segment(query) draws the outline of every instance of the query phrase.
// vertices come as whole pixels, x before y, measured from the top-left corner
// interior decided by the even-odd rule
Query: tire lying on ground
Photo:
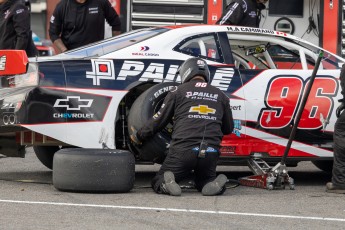
[[[54,154],[61,148],[58,146],[33,146],[33,151],[34,149],[35,154],[41,163],[48,168],[51,169],[53,168],[53,160]]]
[[[137,130],[147,123],[147,122],[160,108],[167,94],[172,90],[176,89],[176,86],[180,84],[173,82],[168,82],[153,86],[140,95],[135,101],[132,106],[129,113],[128,118],[128,130],[129,134],[132,134],[131,125]],[[149,140],[144,142],[142,146],[133,146],[139,153],[139,159],[145,160],[152,161],[156,163],[162,163],[165,157],[166,152],[171,140],[171,135],[172,127],[168,127],[157,133],[154,137]]]
[[[69,149],[62,149],[55,153],[53,163],[53,184],[55,188],[62,191],[83,192],[110,193],[110,192],[119,193],[129,192],[133,187],[135,178],[135,160],[133,154],[128,151],[121,150],[101,149],[93,149],[71,148]]]

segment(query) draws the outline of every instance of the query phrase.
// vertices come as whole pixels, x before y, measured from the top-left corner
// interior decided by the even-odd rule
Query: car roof
[[[178,39],[182,37],[186,37],[195,35],[199,34],[214,33],[224,32],[228,33],[231,39],[231,34],[242,36],[252,35],[264,37],[274,37],[292,41],[296,43],[302,43],[318,49],[325,50],[309,42],[295,36],[286,33],[262,28],[244,27],[239,26],[219,25],[195,24],[191,24],[189,25],[181,25],[165,26],[146,28],[140,29],[135,31],[145,31],[156,30],[160,28],[165,28],[166,30],[164,33],[160,34],[154,38],[160,40],[168,42],[172,40]],[[112,41],[118,39],[117,37],[112,37],[105,40],[79,48],[77,48],[81,50],[91,48],[95,45]],[[67,55],[57,55],[60,56],[51,59],[61,58],[63,59],[68,58],[78,58],[78,56],[73,57],[74,51],[71,49],[72,53]],[[119,35],[120,40],[122,36],[126,37],[126,33]],[[133,31],[129,31],[130,34]]]

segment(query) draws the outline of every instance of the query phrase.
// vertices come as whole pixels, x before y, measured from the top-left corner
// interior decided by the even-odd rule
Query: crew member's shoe
[[[202,191],[202,195],[207,196],[212,196],[219,195],[223,194],[226,189],[225,185],[227,181],[227,177],[223,174],[219,174],[214,181],[212,181],[208,183],[203,187]]]
[[[179,185],[175,182],[175,178],[173,173],[170,171],[165,171],[163,177],[164,175],[164,182],[162,183],[161,188],[162,193],[168,194],[174,196],[180,196],[181,194],[181,189]]]
[[[341,186],[335,185],[331,182],[328,182],[326,185],[326,192],[332,193],[345,194],[345,186]]]

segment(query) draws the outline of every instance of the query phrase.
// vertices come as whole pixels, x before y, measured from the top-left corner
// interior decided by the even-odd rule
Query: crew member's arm
[[[340,116],[342,112],[345,108],[345,64],[343,64],[341,70],[340,75],[340,79],[341,91],[342,89],[341,93],[343,96],[343,98],[339,99],[340,105],[337,107],[336,112],[336,116],[339,117],[340,117]]]
[[[222,16],[217,22],[216,24],[223,25],[239,25],[244,16],[244,11],[240,3],[236,1],[231,3],[226,7],[226,10],[224,14]]]
[[[234,123],[232,113],[230,106],[229,99],[225,94],[224,96],[225,98],[223,119],[222,120],[222,131],[224,135],[232,133],[232,132],[234,128]]]
[[[27,7],[23,5],[20,5],[14,9],[13,22],[14,29],[16,33],[16,44],[15,49],[20,50],[26,50],[27,47],[29,43],[29,39],[32,39],[30,31],[30,22],[29,17],[30,19],[30,13],[27,8]]]
[[[67,48],[61,39],[61,35],[63,27],[63,22],[64,12],[63,14],[64,8],[62,2],[64,2],[65,1],[60,1],[57,5],[52,15],[50,20],[49,33],[50,38],[53,43],[61,53],[67,51]]]
[[[166,126],[171,120],[174,115],[175,99],[174,93],[169,92],[166,97],[159,111],[137,132],[137,138],[141,141],[147,140],[155,134]]]
[[[112,36],[116,36],[120,34],[121,34],[121,23],[119,15],[117,13],[108,0],[103,0],[103,8],[105,16],[105,18],[108,23],[112,28]]]
[[[59,39],[54,40],[53,44],[57,47],[60,52],[64,52],[68,50],[67,48],[62,41],[61,38],[57,38]]]
[[[343,96],[344,99],[345,97],[345,64],[343,64],[341,70],[340,75],[340,79],[341,91],[342,89],[341,93]]]

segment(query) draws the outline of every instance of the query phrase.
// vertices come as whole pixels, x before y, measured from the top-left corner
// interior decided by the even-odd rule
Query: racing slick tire
[[[79,192],[104,193],[123,193],[128,192],[134,187],[135,173],[135,162],[134,155],[128,151],[123,150],[105,149],[94,149],[72,148],[65,149],[62,149],[55,153],[53,161],[53,184],[55,188],[62,191]]]
[[[50,169],[53,169],[53,160],[54,154],[61,148],[58,146],[33,146],[33,151],[34,149],[35,154],[41,163],[45,166]]]
[[[133,132],[131,127],[134,127],[136,131],[141,128],[157,112],[160,108],[167,94],[179,84],[174,82],[168,82],[160,84],[154,85],[143,93],[136,99],[131,108],[128,117],[128,131],[130,136]],[[171,139],[172,126],[169,124],[166,128],[159,132],[154,136],[150,139],[146,141],[140,146],[133,146],[139,154],[139,158],[143,160],[152,161],[156,163],[162,163],[166,155]]]
[[[313,164],[318,168],[323,171],[328,173],[332,173],[333,165],[333,160],[320,160],[318,161],[312,161]]]

